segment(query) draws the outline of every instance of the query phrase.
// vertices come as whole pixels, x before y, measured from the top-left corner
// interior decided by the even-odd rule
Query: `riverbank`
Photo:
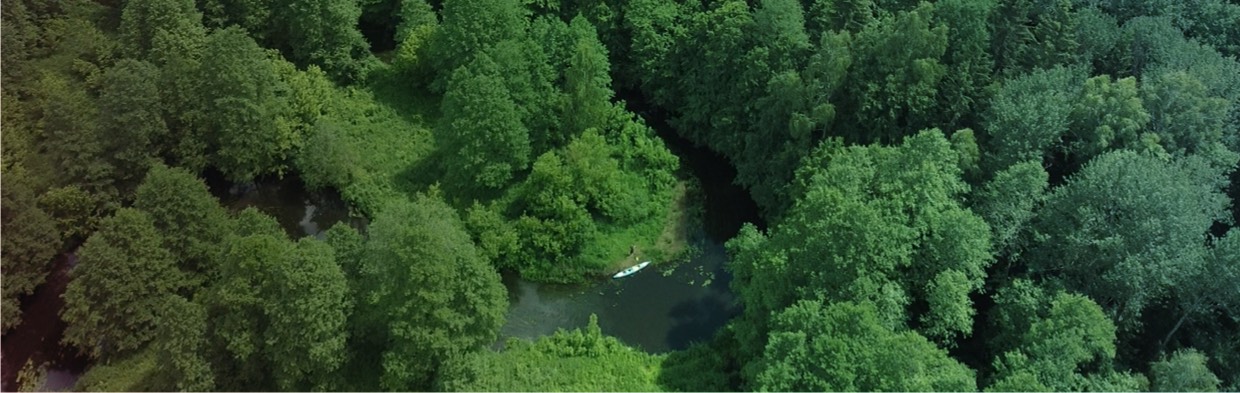
[[[22,299],[23,317],[22,322],[3,337],[2,357],[3,391],[52,391],[65,390],[73,386],[77,378],[88,367],[89,359],[74,349],[61,344],[60,340],[66,327],[59,314],[65,303],[61,297],[70,280],[70,271],[76,262],[76,257],[72,252],[57,255],[53,262],[53,267],[46,280],[29,296]]]

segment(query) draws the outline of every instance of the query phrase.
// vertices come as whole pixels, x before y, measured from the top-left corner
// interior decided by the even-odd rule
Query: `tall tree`
[[[218,358],[216,368],[229,377],[218,381],[224,387],[239,389],[270,388],[289,390],[329,389],[329,375],[343,364],[346,336],[345,321],[350,307],[347,301],[348,284],[328,245],[309,238],[293,244],[280,233],[260,232],[240,235],[227,241],[219,272],[220,280],[207,290],[203,296],[210,312],[211,330],[227,356]]]
[[[102,74],[100,82],[99,106],[103,131],[109,136],[105,142],[107,146],[106,152],[117,172],[114,178],[120,188],[125,191],[132,190],[149,167],[157,161],[160,153],[157,148],[169,132],[163,118],[162,102],[157,83],[160,77],[159,69],[149,63],[126,59],[118,62]]]
[[[336,80],[347,82],[357,81],[364,77],[366,63],[370,58],[369,47],[357,26],[362,10],[357,1],[325,0],[304,1],[279,0],[272,4],[274,25],[277,33],[272,34],[274,38],[289,48],[289,57],[296,63],[302,66],[314,64],[319,66]]]
[[[359,312],[365,313],[364,320],[374,325],[378,333],[373,339],[381,344],[381,386],[392,390],[427,389],[436,370],[448,359],[493,343],[503,319],[506,299],[498,274],[480,257],[455,211],[435,196],[419,196],[413,201],[395,200],[379,213],[371,224],[361,269],[366,290]]]
[[[824,305],[818,301],[800,301],[773,316],[771,337],[766,345],[764,359],[751,366],[754,374],[749,389],[766,391],[976,391],[973,370],[951,358],[945,351],[914,332],[893,330],[881,322],[872,304],[845,302]]]
[[[1036,211],[1046,199],[1048,188],[1049,175],[1038,161],[1026,161],[1007,168],[997,173],[974,194],[973,210],[991,226],[996,254],[1017,256],[1030,240],[1025,238],[1029,230],[1028,225],[1035,216]]]
[[[163,65],[200,50],[206,35],[202,22],[202,13],[198,11],[193,0],[135,0],[124,3],[119,31],[122,53],[131,58],[146,60],[158,65]]]
[[[1012,297],[1026,301],[1009,302],[1000,295],[998,314],[1008,316],[998,328],[1009,330],[1015,346],[995,361],[996,370],[992,378],[995,382],[988,387],[986,391],[1066,391],[1097,390],[1099,385],[1112,385],[1121,390],[1143,390],[1144,378],[1111,371],[1110,364],[1116,354],[1115,337],[1116,327],[1106,316],[1098,305],[1084,296],[1061,292],[1049,297],[1039,291],[1031,297]]]
[[[119,355],[130,354],[152,341],[164,317],[159,306],[165,296],[186,289],[190,283],[176,265],[173,255],[163,248],[161,235],[148,215],[138,210],[125,207],[103,221],[99,229],[88,239],[79,252],[79,263],[71,273],[72,280],[64,293],[65,306],[60,315],[68,325],[63,340],[95,358],[111,359]]]
[[[1201,268],[1207,232],[1215,220],[1223,217],[1230,200],[1219,191],[1222,175],[1197,156],[1171,162],[1127,150],[1121,150],[1098,156],[1053,192],[1034,223],[1038,243],[1026,260],[1034,274],[1050,276],[1062,281],[1067,287],[1096,299],[1123,329],[1136,328],[1142,310],[1149,302],[1162,296],[1176,283]]]
[[[155,226],[161,233],[165,248],[173,253],[183,270],[209,274],[218,258],[218,251],[229,229],[226,211],[209,191],[203,181],[190,172],[180,168],[170,168],[161,164],[152,167],[135,193],[134,207],[147,213],[152,219]]]
[[[613,94],[611,87],[610,67],[607,50],[598,39],[594,27],[584,17],[578,16],[571,19],[570,28],[575,35],[568,67],[564,71],[564,89],[567,95],[567,103],[564,112],[564,127],[567,135],[574,135],[588,128],[602,128],[613,112],[611,101]]]
[[[1152,382],[1151,391],[1162,392],[1209,392],[1218,391],[1220,381],[1207,366],[1208,357],[1191,348],[1177,351],[1168,358],[1151,364],[1150,371]]]
[[[443,119],[437,130],[438,136],[444,139],[444,147],[454,155],[451,165],[459,167],[460,185],[475,183],[483,187],[500,188],[507,184],[517,171],[525,170],[529,162],[531,152],[529,132],[522,123],[520,113],[507,88],[496,64],[484,53],[479,53],[468,66],[457,69],[453,73],[443,100]]]
[[[278,76],[269,54],[238,28],[227,28],[215,31],[209,36],[201,65],[197,71],[198,88],[200,89],[198,123],[202,127],[199,136],[207,148],[213,148],[212,161],[226,176],[235,181],[246,181],[258,175],[280,170],[291,153],[301,142],[288,120],[282,118],[285,104],[280,94],[288,86]]]
[[[1004,81],[990,100],[989,107],[982,115],[984,127],[988,140],[984,164],[988,171],[997,171],[1023,161],[1034,160],[1041,162],[1045,156],[1049,156],[1065,134],[1069,131],[1070,117],[1084,78],[1080,70],[1057,67],[1049,70],[1039,70]]]
[[[455,76],[455,71],[460,67],[470,63],[474,55],[487,47],[506,39],[519,39],[524,37],[528,23],[525,19],[527,14],[518,1],[498,0],[444,0],[441,13],[442,20],[433,44],[435,68],[439,76],[433,86],[440,90],[447,88],[449,79]]]
[[[1087,79],[1071,115],[1069,151],[1082,162],[1111,148],[1127,148],[1143,151],[1162,151],[1161,147],[1151,135],[1143,133],[1150,120],[1150,116],[1143,107],[1136,84],[1135,78],[1130,77],[1112,81],[1111,77],[1104,75]]]
[[[961,181],[957,155],[939,131],[931,130],[906,139],[902,145],[887,147],[877,145],[844,147],[826,142],[804,161],[794,186],[800,198],[766,235],[747,225],[727,246],[733,258],[730,268],[735,275],[733,285],[746,307],[737,333],[743,351],[752,354],[763,346],[765,317],[792,304],[795,300],[820,297],[832,301],[867,301],[875,304],[879,318],[895,330],[909,320],[919,320],[923,334],[945,342],[971,331],[972,306],[967,294],[980,287],[990,260],[990,231],[983,220],[962,207],[958,199],[968,187]],[[909,304],[928,301],[929,307],[914,311]]]
[[[926,2],[916,9],[900,13],[869,25],[857,35],[852,48],[856,64],[864,64],[868,66],[853,68],[849,75],[845,107],[839,112],[846,115],[842,118],[843,133],[849,140],[865,143],[880,141],[896,141],[923,128],[933,127],[938,87],[947,70],[941,61],[948,45],[947,26],[935,24],[933,17],[934,7]]]

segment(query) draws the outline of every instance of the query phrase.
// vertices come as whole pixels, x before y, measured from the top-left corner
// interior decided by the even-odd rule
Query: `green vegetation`
[[[61,342],[92,359],[78,390],[1031,390],[1240,390],[1240,207],[1234,202],[1240,187],[1240,5],[1234,1],[907,0],[197,0],[60,1],[14,0],[2,7],[1,61],[3,331],[21,326],[23,302],[45,281],[57,253],[78,252],[59,317],[68,324]],[[508,309],[500,269],[538,282],[581,283],[612,273],[636,255],[667,262],[686,248],[687,223],[698,222],[692,168],[705,178],[718,168],[684,167],[660,135],[722,156],[761,215],[726,243],[731,288],[743,310],[709,341],[665,354],[646,354],[604,334],[597,324],[493,350]],[[228,211],[203,178],[236,185],[295,175],[313,192],[338,193],[368,226],[336,225],[317,238],[291,239],[276,220],[256,210]],[[42,370],[30,362],[20,377],[27,388],[37,385]]]

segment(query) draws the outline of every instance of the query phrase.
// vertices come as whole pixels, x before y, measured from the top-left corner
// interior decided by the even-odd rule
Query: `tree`
[[[1183,71],[1165,71],[1146,78],[1140,91],[1144,106],[1150,112],[1150,131],[1159,136],[1159,138],[1168,153],[1186,154],[1200,152],[1222,142],[1224,133],[1228,125],[1227,113],[1233,105],[1223,98],[1211,95],[1201,81]]]
[[[124,207],[102,222],[99,229],[88,239],[79,252],[79,263],[71,272],[72,280],[64,293],[65,305],[60,317],[67,323],[64,341],[97,359],[110,359],[136,351],[151,341],[164,317],[159,306],[165,296],[187,289],[190,283],[182,272],[177,269],[173,255],[162,247],[163,239],[150,217],[145,212]]]
[[[824,305],[818,301],[801,301],[773,316],[771,337],[766,345],[763,359],[753,366],[750,389],[765,391],[976,391],[973,370],[949,357],[946,352],[916,333],[908,331],[893,331],[880,320],[873,305],[866,303],[841,302]]]
[[[1111,371],[1110,363],[1115,356],[1115,326],[1096,303],[1083,296],[1061,292],[1049,297],[1039,289],[1031,292],[1026,289],[1015,293],[1005,288],[997,298],[998,328],[1009,329],[1002,334],[1009,339],[1000,342],[1013,346],[994,362],[996,368],[987,391],[1064,391],[1099,390],[1101,385],[1120,390],[1143,390],[1145,383],[1143,377]],[[1032,285],[1028,282],[1018,281],[1014,288]]]
[[[163,118],[163,109],[157,83],[160,77],[159,69],[149,63],[127,59],[118,62],[101,75],[99,105],[103,131],[108,137],[104,142],[106,146],[105,153],[116,169],[115,181],[120,188],[127,191],[132,189],[151,165],[158,160],[160,142],[167,136],[168,130]]]
[[[437,134],[444,139],[445,150],[453,153],[452,163],[465,178],[457,180],[463,185],[474,183],[487,188],[500,188],[513,178],[515,172],[525,169],[528,164],[531,152],[529,130],[522,124],[520,114],[494,62],[485,54],[479,53],[472,63],[453,72],[442,106],[444,115]]]
[[[0,250],[0,261],[3,267],[3,306],[2,331],[6,333],[9,329],[18,325],[22,319],[22,309],[19,301],[20,297],[31,294],[44,280],[49,270],[51,258],[56,254],[61,243],[60,234],[50,216],[37,206],[35,198],[25,178],[7,169],[1,190],[3,197],[0,210],[3,221],[0,231],[4,233]]]
[[[1196,350],[1190,348],[1177,351],[1168,358],[1155,362],[1151,366],[1152,391],[1161,392],[1184,392],[1188,391],[1201,392],[1211,392],[1218,391],[1220,381],[1207,366],[1207,357]]]
[[[996,253],[1001,255],[1010,254],[1017,255],[1029,240],[1023,238],[1028,232],[1028,225],[1035,215],[1035,211],[1046,200],[1049,176],[1039,161],[1026,161],[1007,168],[995,174],[994,178],[985,183],[981,189],[975,191],[973,210],[987,222],[991,229]]]
[[[202,16],[192,0],[136,0],[125,3],[122,11],[119,31],[122,51],[127,57],[148,61],[158,65],[164,65],[170,62],[179,61],[178,57],[190,55],[200,50],[206,36],[206,32],[202,24]]]
[[[992,52],[997,70],[1019,73],[1040,68],[1044,69],[1067,64],[1075,54],[1078,45],[1076,34],[1076,17],[1070,0],[1019,0],[1000,2],[996,12],[992,13],[991,25],[993,30]]]
[[[615,338],[603,335],[598,325],[597,317],[592,315],[587,327],[569,330],[559,330],[555,334],[532,341],[511,339],[506,342],[503,351],[481,350],[453,359],[446,364],[436,382],[437,390],[450,391],[653,391],[662,390],[654,379],[661,356],[649,354],[625,345]]]
[[[983,115],[983,124],[989,141],[984,159],[988,171],[997,171],[1023,161],[1034,160],[1041,161],[1069,130],[1071,114],[1078,96],[1083,76],[1080,70],[1057,67],[1052,69],[1035,71],[1004,81],[991,99],[989,107]]]
[[[336,80],[347,82],[360,81],[364,76],[366,61],[371,59],[369,47],[356,25],[362,14],[362,10],[357,1],[324,0],[304,1],[281,0],[272,5],[277,40],[289,48],[289,57],[302,67],[311,64],[318,65]]]
[[[270,56],[241,30],[235,27],[214,31],[208,38],[201,65],[197,71],[198,87],[201,93],[198,104],[199,137],[206,147],[213,148],[212,161],[232,181],[246,181],[258,175],[280,170],[284,162],[301,142],[301,136],[295,133],[291,123],[283,118],[284,104],[280,92],[287,90],[287,84],[279,78]]]
[[[448,87],[449,80],[455,78],[457,69],[470,63],[475,55],[488,47],[506,39],[519,39],[524,36],[528,24],[525,20],[527,13],[519,6],[519,2],[503,0],[444,0],[441,13],[442,19],[433,44],[433,55],[434,67],[439,75],[432,87],[441,91]]]
[[[255,37],[265,37],[270,27],[273,0],[202,0],[199,4],[199,8],[203,10],[204,18],[204,23],[208,28],[221,29],[234,25],[239,27]]]
[[[946,25],[932,25],[934,7],[926,2],[915,10],[897,13],[894,17],[885,18],[869,25],[856,35],[852,49],[855,63],[868,66],[852,68],[848,78],[846,102],[840,113],[844,114],[842,133],[851,141],[866,143],[881,141],[894,141],[923,128],[930,127],[937,101],[938,87],[947,70],[941,61],[948,45]]]
[[[993,0],[950,0],[936,3],[934,10],[934,19],[937,24],[950,26],[947,33],[947,45],[941,61],[946,67],[946,72],[938,88],[938,109],[940,113],[936,122],[941,127],[958,128],[975,126],[983,104],[988,98],[983,88],[990,84],[995,62],[989,52],[992,42],[991,37],[992,33],[988,22],[999,3]]]
[[[156,227],[162,234],[164,248],[172,252],[181,268],[187,272],[210,273],[214,268],[218,258],[218,251],[229,229],[226,212],[207,188],[204,182],[192,173],[180,168],[171,168],[160,164],[152,167],[135,193],[134,207],[148,214]]]
[[[990,230],[981,218],[964,209],[957,198],[968,188],[961,180],[957,154],[938,130],[930,130],[908,138],[900,146],[843,146],[825,143],[805,160],[794,184],[794,195],[801,195],[777,225],[764,234],[747,225],[726,245],[732,258],[733,286],[745,307],[737,338],[743,353],[755,354],[763,344],[765,317],[801,299],[823,298],[832,301],[864,301],[874,303],[879,319],[895,330],[909,320],[918,320],[923,334],[948,342],[957,335],[971,333],[972,306],[966,294],[980,287],[990,260]],[[925,300],[931,305],[914,312],[909,304]]]
[[[1161,297],[1174,285],[1201,268],[1206,234],[1213,222],[1223,217],[1230,200],[1217,189],[1221,181],[1220,171],[1209,166],[1199,158],[1168,161],[1126,150],[1099,155],[1052,193],[1033,224],[1037,234],[1037,244],[1025,260],[1034,274],[1054,277],[1069,288],[1096,299],[1123,329],[1134,328],[1143,309],[1149,301]]]
[[[292,244],[283,234],[261,230],[254,233],[239,233],[225,244],[218,275],[222,278],[209,288],[204,295],[218,349],[227,353],[215,366],[227,379],[217,381],[224,387],[273,387],[284,390],[327,389],[328,375],[343,364],[346,337],[345,321],[350,307],[347,301],[348,283],[329,245],[309,238]]]
[[[1087,79],[1081,93],[1080,99],[1075,103],[1071,118],[1070,135],[1072,139],[1068,147],[1070,153],[1079,157],[1082,162],[1111,148],[1126,148],[1141,150],[1162,151],[1161,147],[1148,136],[1142,133],[1151,118],[1142,105],[1135,79],[1131,77],[1120,79],[1113,82],[1109,76],[1104,75]]]
[[[564,127],[567,135],[574,135],[588,128],[600,128],[607,123],[608,117],[613,113],[611,101],[613,93],[611,89],[610,65],[606,49],[598,39],[593,26],[583,17],[579,16],[572,19],[570,27],[577,35],[573,45],[568,67],[564,70],[565,90],[567,97],[567,103],[564,112]]]
[[[419,196],[413,201],[394,201],[378,213],[370,228],[361,269],[366,290],[359,312],[367,313],[362,318],[376,328],[379,334],[374,338],[381,346],[381,385],[389,390],[427,389],[435,372],[445,361],[494,342],[506,308],[506,298],[498,274],[480,257],[455,211],[435,196]]]

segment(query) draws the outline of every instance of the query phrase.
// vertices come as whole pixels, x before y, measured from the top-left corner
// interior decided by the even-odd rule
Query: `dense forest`
[[[268,0],[13,0],[2,4],[2,188],[3,326],[6,341],[23,320],[24,302],[54,273],[57,254],[75,254],[59,317],[66,326],[61,342],[91,361],[73,390],[602,391],[1195,391],[1240,390],[1240,194],[1240,2],[1233,0]],[[500,272],[550,284],[594,282],[632,263],[635,253],[668,265],[689,252],[679,231],[698,220],[703,188],[669,145],[672,137],[718,155],[761,215],[726,242],[731,287],[742,310],[712,337],[683,350],[651,354],[606,334],[598,321],[533,340],[500,336],[509,300]],[[321,235],[298,238],[262,210],[226,208],[207,182],[238,184],[294,176],[314,191],[337,194],[366,225],[336,224]],[[19,365],[21,389],[39,388],[39,365]]]

